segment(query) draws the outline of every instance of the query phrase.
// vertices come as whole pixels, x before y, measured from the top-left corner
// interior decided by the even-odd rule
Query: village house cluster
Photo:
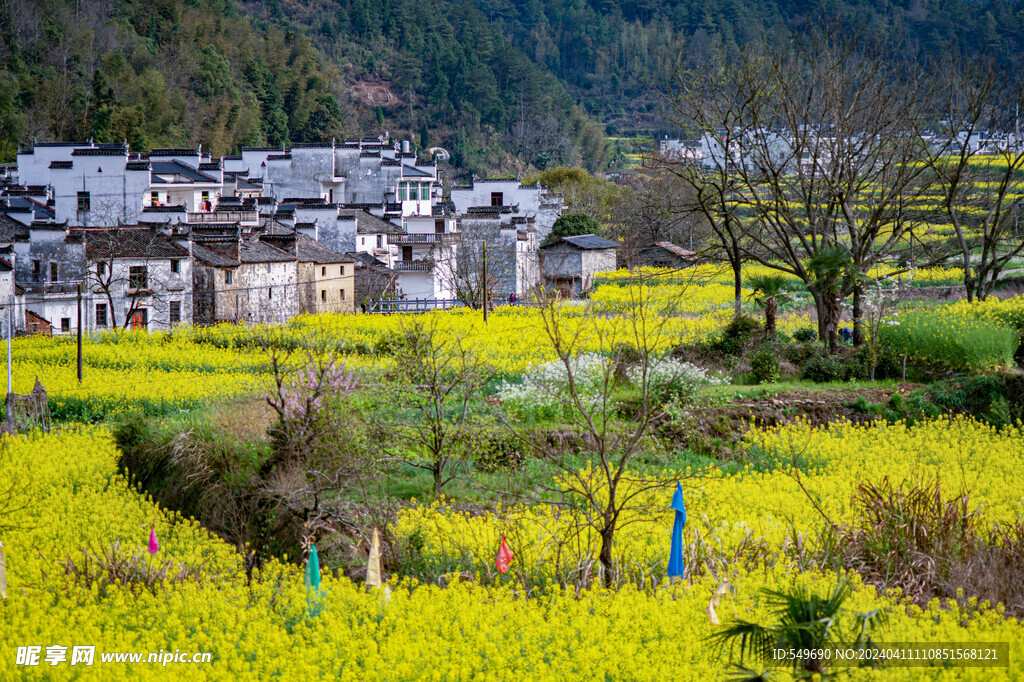
[[[446,195],[436,164],[420,161],[408,142],[397,143],[385,136],[278,148],[244,148],[238,156],[213,157],[201,148],[130,150],[127,143],[36,142],[31,149],[19,150],[16,164],[0,167],[0,304],[12,310],[15,330],[58,334],[77,331],[79,313],[83,331],[122,327],[164,331],[180,324],[279,323],[303,313],[372,311],[377,301],[412,302],[421,307],[449,306],[460,299],[461,257],[485,249],[501,300],[518,300],[544,282],[577,293],[591,280],[593,267],[614,267],[615,244],[606,240],[558,241],[559,262],[543,276],[544,239],[563,210],[562,197],[539,185],[523,185],[519,178],[477,178],[470,184],[453,186]]]

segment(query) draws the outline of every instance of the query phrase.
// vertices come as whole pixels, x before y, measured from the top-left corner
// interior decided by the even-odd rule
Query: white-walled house
[[[436,215],[411,215],[402,218],[404,229],[390,238],[392,242],[398,249],[401,256],[390,265],[397,274],[397,288],[400,298],[415,299],[449,300],[456,298],[454,270],[457,252],[458,220],[452,215],[440,209]]]
[[[136,225],[104,229],[99,228],[71,230],[68,235],[68,242],[79,240],[83,243],[87,268],[83,289],[88,291],[90,300],[85,324],[92,329],[123,327],[153,331],[167,331],[179,324],[192,324],[192,263],[189,251],[175,242],[161,231],[150,226]]]
[[[483,212],[484,209],[504,209],[500,214],[504,217],[503,222],[510,222],[513,217],[531,219],[539,241],[545,239],[565,207],[562,195],[549,192],[547,187],[539,184],[529,185],[521,184],[519,176],[514,178],[474,178],[472,184],[453,186],[450,196],[458,215]]]

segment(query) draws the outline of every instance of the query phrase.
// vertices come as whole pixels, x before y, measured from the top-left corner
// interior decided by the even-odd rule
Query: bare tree
[[[1018,233],[1021,201],[1024,196],[1024,161],[1017,118],[1024,95],[1024,79],[1010,76],[991,61],[980,61],[973,55],[969,58],[956,57],[943,64],[940,90],[936,98],[937,135],[930,147],[929,169],[934,173],[944,216],[953,227],[955,248],[962,267],[968,300],[984,300],[990,293],[1004,270],[1024,249],[1024,242]]]
[[[631,299],[627,312],[610,323],[597,311],[588,307],[583,313],[568,314],[556,298],[548,298],[540,308],[541,320],[565,382],[556,387],[566,404],[568,422],[586,441],[588,463],[582,466],[575,457],[568,457],[556,441],[510,422],[506,425],[532,450],[555,465],[560,473],[551,481],[537,481],[538,488],[556,496],[555,503],[569,509],[578,523],[596,532],[600,538],[599,561],[603,582],[611,586],[616,579],[615,541],[618,531],[632,523],[650,520],[665,508],[651,506],[650,491],[667,488],[677,480],[659,472],[645,473],[637,464],[637,456],[658,448],[651,434],[655,421],[664,413],[664,368],[657,352],[669,332],[665,326],[672,312],[653,304],[645,275],[635,275],[627,286]],[[630,374],[638,394],[625,410],[615,397],[621,367],[631,363]],[[590,367],[582,359],[586,353],[592,353]]]
[[[446,334],[440,327],[436,317],[406,325],[394,342],[395,373],[377,387],[377,413],[373,423],[384,424],[390,433],[384,440],[384,446],[391,458],[430,472],[433,480],[433,490],[436,495],[457,475],[459,464],[472,458],[476,420],[482,413],[479,402],[480,392],[493,376],[493,372],[458,338]]]
[[[497,300],[504,300],[509,293],[517,291],[516,232],[514,228],[502,229],[498,219],[463,219],[459,232],[446,235],[450,255],[439,271],[442,281],[454,293],[454,297],[470,308],[479,309],[484,305],[485,295],[489,306],[493,306]]]
[[[101,295],[107,301],[110,326],[128,328],[137,312],[167,298],[165,283],[152,266],[162,248],[168,244],[167,238],[155,229],[141,228],[111,227],[107,228],[92,228],[82,230],[85,250],[85,269],[82,275],[84,285],[94,293]],[[117,312],[120,306],[125,309],[124,318],[119,322]]]
[[[658,242],[666,241],[683,246],[693,251],[702,247],[711,231],[704,216],[691,210],[693,188],[679,182],[674,174],[662,168],[651,167],[633,174],[624,181],[624,190],[615,198],[613,213],[616,221],[606,228],[605,235],[622,243],[621,258],[630,268],[635,262],[640,250],[652,246]]]
[[[797,276],[806,283],[819,312],[819,336],[825,338],[825,294],[806,263],[817,251],[839,244],[851,253],[853,276],[844,278],[839,296],[854,294],[854,322],[860,339],[860,296],[871,269],[904,246],[920,214],[909,209],[929,188],[921,134],[928,119],[926,83],[910,67],[892,58],[892,46],[874,44],[833,29],[815,30],[789,44],[746,48],[734,59],[724,57],[713,67],[681,74],[669,95],[680,126],[701,133],[710,155],[702,163],[712,169],[708,174],[683,176],[697,189],[711,195],[697,205],[743,257]],[[745,227],[738,233],[725,228],[738,223]]]

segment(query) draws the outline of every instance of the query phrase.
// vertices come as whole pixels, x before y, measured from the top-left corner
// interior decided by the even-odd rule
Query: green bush
[[[941,410],[959,413],[968,413],[993,426],[1000,427],[1011,425],[1017,420],[1024,419],[1024,377],[1011,373],[956,378],[934,383],[928,389],[929,397]]]
[[[900,379],[902,375],[902,355],[890,346],[879,346],[874,376],[875,380]],[[869,380],[871,376],[871,364],[870,349],[865,345],[855,350],[847,363],[847,380]]]
[[[738,355],[744,350],[756,334],[763,332],[763,327],[758,319],[746,315],[740,315],[733,318],[716,339],[710,344],[710,351],[727,355]]]
[[[846,378],[846,369],[843,364],[835,358],[827,356],[811,357],[803,366],[802,377],[816,383],[822,383],[842,381]]]
[[[770,345],[766,345],[756,352],[751,359],[750,363],[753,376],[757,383],[761,384],[766,383],[775,383],[779,381],[780,377],[780,369],[778,357],[776,349]]]
[[[780,346],[779,353],[783,359],[795,365],[801,366],[812,358],[826,356],[827,352],[823,346],[812,343],[806,343],[802,344],[789,344]]]
[[[796,330],[793,334],[793,340],[804,343],[809,343],[817,340],[818,334],[815,329],[807,327]]]
[[[897,354],[905,355],[917,364],[934,371],[980,372],[1003,366],[1011,366],[1019,341],[1016,331],[1003,324],[983,319],[974,319],[945,315],[940,311],[916,311],[902,317],[896,325],[884,325],[880,331],[880,339],[883,344]]]

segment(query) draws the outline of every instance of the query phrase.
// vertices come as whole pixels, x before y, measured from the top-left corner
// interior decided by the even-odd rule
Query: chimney
[[[403,140],[402,143],[402,152],[403,154],[407,154],[411,152],[409,140]]]

